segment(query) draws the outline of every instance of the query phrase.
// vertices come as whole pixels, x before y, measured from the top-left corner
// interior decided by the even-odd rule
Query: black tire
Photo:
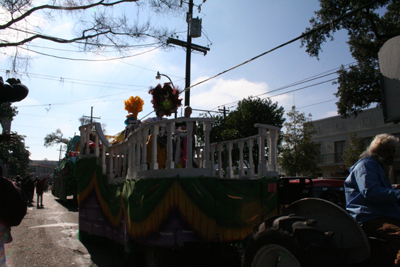
[[[300,217],[290,215],[288,216],[274,217],[261,224],[258,229],[250,238],[246,247],[242,263],[242,267],[256,267],[260,266],[267,267],[271,266],[292,267],[342,266],[341,261],[340,252],[335,246],[332,240],[332,233],[325,232],[318,228],[316,220],[310,220]]]
[[[281,231],[268,229],[263,232],[252,236],[247,246],[246,247],[242,263],[242,267],[255,267],[262,266],[266,267],[275,266],[299,267],[303,266],[301,255],[302,251],[300,246],[294,242],[289,236]]]

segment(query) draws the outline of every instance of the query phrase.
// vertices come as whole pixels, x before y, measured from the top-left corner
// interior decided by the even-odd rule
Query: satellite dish
[[[384,119],[385,123],[390,122],[400,122],[400,36],[398,36],[388,40],[388,41],[384,43],[378,54],[381,75],[381,79],[382,103]]]

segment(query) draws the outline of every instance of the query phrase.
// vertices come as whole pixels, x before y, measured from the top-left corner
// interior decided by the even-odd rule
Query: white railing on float
[[[179,118],[159,121],[143,124],[132,132],[120,143],[112,145],[108,142],[99,123],[93,123],[79,127],[81,135],[80,152],[79,158],[94,157],[98,158],[98,164],[102,166],[103,171],[109,178],[110,183],[120,182],[126,179],[152,178],[163,177],[186,177],[213,176],[231,178],[248,178],[261,177],[267,175],[276,177],[278,173],[276,168],[278,132],[280,128],[275,126],[260,124],[254,125],[260,130],[258,135],[242,139],[210,144],[210,135],[212,119],[208,118]],[[174,143],[181,134],[175,134],[175,123],[186,121],[187,127],[186,135],[187,145],[187,158],[185,168],[177,168],[178,163],[174,156]],[[159,169],[157,158],[157,138],[152,139],[151,163],[147,164],[147,147],[146,143],[150,134],[158,136],[161,127],[165,128],[167,144],[167,157],[165,169]],[[247,172],[243,167],[239,168],[239,175],[234,175],[232,159],[232,151],[235,147],[239,148],[240,154],[239,166],[244,165],[243,152],[244,147],[252,148],[257,144],[260,156],[257,161],[259,167],[256,174],[251,152],[247,162],[250,167]],[[194,122],[202,122],[204,130],[204,145],[197,147],[192,152],[193,126]],[[225,175],[222,170],[221,155],[224,148],[228,152],[229,164]],[[93,147],[86,145],[89,141],[93,141]],[[268,165],[264,158],[268,155]],[[218,163],[218,172],[214,169]],[[194,161],[198,167],[192,166]],[[266,153],[268,146],[268,154]]]
[[[277,167],[277,148],[278,136],[280,129],[280,127],[265,124],[255,124],[254,127],[258,128],[258,135],[245,138],[220,142],[211,144],[211,162],[216,162],[213,156],[217,156],[218,159],[227,158],[228,167],[223,168],[221,159],[217,161],[218,166],[216,175],[221,178],[223,177],[230,178],[250,178],[267,176],[276,177],[278,176]],[[235,167],[234,169],[232,158],[232,152],[235,148],[239,150],[239,155],[238,168],[236,168],[239,174],[234,174]],[[258,159],[253,159],[253,153],[249,153],[249,151],[253,151],[253,148],[258,149]],[[248,160],[244,160],[244,150],[247,149]],[[266,162],[266,158],[268,158],[268,162]],[[227,172],[223,172],[225,168]]]

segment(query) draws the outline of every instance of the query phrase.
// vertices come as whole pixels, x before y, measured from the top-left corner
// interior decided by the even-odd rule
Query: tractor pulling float
[[[176,251],[184,251],[188,248],[194,248],[199,253],[206,247],[218,252],[235,251],[237,257],[222,257],[222,262],[235,259],[236,265],[255,266],[385,266],[381,264],[372,265],[370,240],[355,221],[344,209],[343,180],[313,180],[305,177],[279,178],[276,167],[279,126],[257,124],[260,134],[243,139],[210,144],[209,140],[212,118],[179,118],[152,122],[141,126],[130,132],[122,142],[112,145],[106,139],[98,122],[80,127],[80,154],[76,164],[76,175],[78,186],[79,220],[80,237],[101,236],[121,244],[128,251],[138,252],[146,266],[170,266]],[[176,161],[173,142],[178,137],[173,135],[174,124],[183,121],[187,122],[187,161],[184,169]],[[156,138],[152,140],[152,150],[146,149],[149,134],[158,135],[160,126],[166,127],[167,140],[165,169],[158,169]],[[250,169],[241,168],[235,176],[232,161],[232,150],[239,149],[239,166],[243,166],[245,147],[259,149],[261,157],[253,159],[251,153],[247,161]],[[205,141],[203,146],[192,149],[192,131],[194,122],[200,122],[204,125]],[[229,163],[224,173],[220,161],[222,151],[227,151]],[[380,247],[386,242],[378,240],[371,243]],[[204,266],[191,262],[185,266]],[[85,143],[94,143],[91,150]]]

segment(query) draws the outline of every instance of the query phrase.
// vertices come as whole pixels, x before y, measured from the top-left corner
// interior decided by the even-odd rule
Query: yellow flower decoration
[[[124,100],[125,108],[130,114],[127,115],[127,118],[131,117],[137,118],[138,113],[142,111],[143,109],[144,101],[138,96],[132,97],[134,96],[130,96],[130,98],[126,100]]]

